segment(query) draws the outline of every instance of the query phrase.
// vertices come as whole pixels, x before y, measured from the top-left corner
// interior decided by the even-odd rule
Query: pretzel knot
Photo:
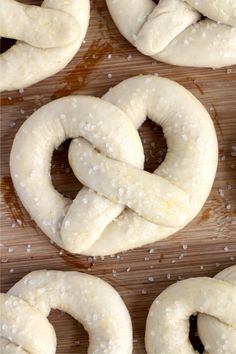
[[[84,38],[87,30],[89,18],[89,0],[43,0],[42,7],[30,5],[26,5],[14,0],[0,0],[0,36],[15,39],[18,41],[14,46],[0,56],[0,91],[24,88],[52,75],[64,68],[73,57],[79,49]]]
[[[219,67],[236,64],[236,10],[234,1],[228,0],[162,0],[156,5],[154,1],[150,0],[121,0],[117,1],[111,0],[106,0],[109,9],[114,21],[122,34],[128,40],[141,52],[154,58],[161,61],[176,65],[186,66],[207,67]]]
[[[56,354],[56,335],[54,330],[47,317],[50,313],[51,309],[57,309],[69,314],[82,324],[89,334],[89,343],[88,354],[95,354],[107,353],[116,354],[132,354],[132,326],[130,317],[126,307],[118,293],[106,282],[94,276],[77,272],[45,271],[35,271],[27,275],[11,288],[7,294],[0,294],[1,323],[0,330],[0,345],[1,353],[22,354],[30,353],[51,354]]]
[[[13,144],[10,161],[11,173],[15,187],[24,205],[32,217],[46,234],[60,246],[71,252],[89,255],[108,255],[159,240],[172,234],[190,222],[200,210],[210,192],[215,175],[217,163],[217,142],[214,127],[208,114],[202,105],[185,89],[172,81],[154,76],[140,76],[125,81],[109,91],[102,100],[94,97],[74,96],[57,100],[36,111],[23,125],[18,132]],[[85,186],[78,194],[73,202],[60,194],[53,188],[50,177],[50,161],[53,150],[68,138],[73,138],[69,151],[69,162],[76,176]],[[167,140],[168,152],[164,162],[151,174],[143,170],[144,156],[142,144],[137,130],[147,116],[162,127]]]
[[[148,354],[176,354],[176,347],[183,354],[190,354],[197,353],[193,348],[188,338],[189,326],[189,319],[191,315],[198,314],[198,333],[205,349],[204,354],[232,354],[236,353],[236,266],[232,266],[219,273],[214,279],[208,278],[195,278],[182,281],[172,285],[160,294],[153,303],[149,311],[147,320],[145,341]]]

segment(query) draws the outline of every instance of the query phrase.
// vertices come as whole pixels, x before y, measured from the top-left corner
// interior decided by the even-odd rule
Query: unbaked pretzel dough
[[[0,55],[0,91],[19,89],[27,87],[44,79],[56,73],[61,70],[69,63],[80,47],[83,40],[86,34],[89,20],[90,5],[88,0],[43,0],[42,7],[30,5],[25,5],[14,0],[0,0],[0,36],[4,37],[17,39],[19,41],[7,51]]]
[[[110,12],[113,19],[122,35],[142,53],[150,56],[157,60],[180,66],[211,67],[217,68],[236,64],[236,4],[234,0],[160,0],[157,6],[153,0],[106,0]],[[208,18],[202,20],[202,15]]]
[[[216,171],[218,156],[217,138],[211,118],[199,101],[181,86],[170,80],[151,75],[135,77],[123,82],[112,89],[101,99],[92,97],[78,96],[65,97],[50,103],[36,111],[22,126],[18,132],[14,141],[10,158],[11,175],[16,189],[24,206],[42,230],[61,247],[71,252],[89,255],[109,255],[157,241],[170,235],[182,228],[194,218],[202,207],[211,189]],[[86,186],[78,194],[73,202],[56,191],[52,185],[50,174],[52,151],[68,138],[79,138],[72,141],[69,152],[69,161],[76,176]],[[168,150],[165,160],[153,174],[143,171],[144,155],[142,144],[137,130],[145,120],[147,116],[162,127],[167,140]],[[129,208],[123,212],[125,207]]]
[[[192,314],[199,313],[198,320],[198,330],[200,338],[205,348],[205,354],[236,354],[236,266],[232,266],[219,273],[214,279],[208,278],[195,278],[184,280],[170,286],[158,296],[152,305],[148,315],[146,327],[146,349],[148,354],[176,354],[177,352],[183,354],[192,354],[196,353],[191,344],[188,337],[189,327],[189,318]]]
[[[89,334],[89,344],[88,353],[93,354],[132,354],[132,326],[129,314],[120,296],[109,284],[98,278],[93,276],[77,272],[45,271],[34,271],[26,276],[11,288],[7,294],[1,294],[0,299],[1,314],[0,325],[0,345],[1,353],[21,354],[25,353],[36,354],[51,354],[56,353],[56,337],[54,329],[47,319],[51,309],[58,309],[69,314],[82,324]]]

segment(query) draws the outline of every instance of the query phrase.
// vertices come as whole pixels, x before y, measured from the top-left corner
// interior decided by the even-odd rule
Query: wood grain
[[[236,158],[232,148],[236,146],[236,67],[217,70],[176,67],[154,61],[138,53],[117,31],[107,11],[104,0],[96,0],[91,2],[92,7],[91,20],[86,42],[71,63],[60,73],[21,92],[17,91],[2,94],[1,101],[1,257],[2,292],[6,291],[25,274],[33,270],[42,269],[78,270],[102,277],[117,289],[123,298],[131,314],[134,328],[134,354],[145,354],[144,337],[145,322],[149,307],[157,295],[169,285],[179,279],[200,276],[213,276],[219,271],[236,263]],[[112,86],[129,77],[141,73],[156,73],[177,81],[188,89],[202,102],[213,118],[217,132],[219,143],[219,166],[213,190],[206,204],[201,212],[189,226],[175,235],[161,242],[112,257],[107,257],[103,260],[70,255],[57,249],[37,227],[25,211],[15,193],[10,179],[9,162],[9,155],[13,139],[17,131],[26,118],[36,109],[56,98],[72,94],[83,94],[101,96]],[[53,312],[49,318],[55,326],[58,337],[58,353],[87,353],[88,338],[82,327],[65,314]],[[80,185],[72,173],[67,161],[67,142],[54,155],[52,165],[53,182],[58,190],[73,197],[78,192]],[[165,142],[161,130],[147,121],[140,130],[145,149],[147,170],[152,172],[165,156]],[[25,3],[40,4],[38,0],[30,1],[24,0]],[[113,54],[110,60],[108,54]],[[109,80],[108,74],[113,75]]]

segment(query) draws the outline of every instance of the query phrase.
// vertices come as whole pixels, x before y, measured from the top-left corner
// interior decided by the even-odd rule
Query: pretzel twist
[[[196,278],[184,280],[172,285],[160,294],[153,303],[149,311],[146,326],[146,349],[148,354],[176,354],[176,349],[183,354],[192,354],[196,353],[191,344],[188,337],[189,327],[189,319],[192,314],[198,314],[198,332],[201,340],[205,348],[205,354],[232,354],[236,353],[236,266],[232,266],[219,273],[214,279],[208,278]]]
[[[185,89],[172,81],[154,76],[141,76],[127,80],[113,88],[101,99],[91,97],[75,96],[60,99],[48,104],[37,111],[25,122],[18,132],[13,144],[10,160],[11,175],[16,189],[24,205],[32,217],[46,234],[61,247],[71,252],[89,255],[108,255],[159,240],[172,234],[192,220],[202,207],[211,189],[217,167],[217,142],[214,127],[208,114],[201,104]],[[69,151],[69,162],[77,178],[86,186],[78,194],[73,202],[60,194],[53,188],[50,177],[50,163],[53,150],[69,137],[73,139]],[[153,174],[143,171],[144,155],[142,144],[137,130],[147,116],[162,127],[167,140],[168,148],[166,159]]]
[[[14,0],[0,0],[0,36],[8,38],[16,39],[17,43],[4,53],[0,55],[0,91],[24,88],[52,75],[63,69],[73,57],[79,49],[84,38],[87,30],[89,18],[89,0],[70,0],[66,1],[62,0],[44,0],[41,7],[32,5],[26,5]]]
[[[2,354],[12,353],[52,354],[56,353],[56,335],[54,330],[47,317],[52,309],[57,309],[68,313],[83,325],[89,334],[89,344],[88,353],[93,354],[109,353],[114,354],[132,354],[132,326],[129,314],[126,307],[118,293],[107,283],[96,277],[77,272],[45,271],[34,271],[26,276],[11,288],[7,294],[0,294],[0,300],[1,316],[0,325],[0,348]]]
[[[236,64],[236,9],[234,0],[160,0],[157,6],[152,0],[131,0],[128,2],[125,0],[106,0],[111,15],[122,35],[136,47],[143,54],[151,56],[155,59],[175,65],[203,67],[219,67]],[[201,19],[204,15],[208,19]]]

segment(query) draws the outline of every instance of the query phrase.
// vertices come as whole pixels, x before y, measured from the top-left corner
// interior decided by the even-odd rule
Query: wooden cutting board
[[[6,292],[13,284],[30,271],[39,269],[76,270],[99,276],[116,288],[124,299],[132,317],[134,332],[134,354],[145,354],[144,341],[145,323],[149,307],[157,295],[168,286],[180,279],[199,276],[213,276],[221,270],[236,263],[236,158],[235,154],[236,140],[236,67],[217,70],[176,67],[154,61],[138,53],[117,31],[108,13],[104,0],[91,1],[92,9],[90,25],[86,41],[76,56],[66,69],[54,76],[20,92],[16,91],[2,94],[1,121],[1,245],[2,291]],[[191,91],[203,104],[211,115],[216,127],[219,143],[219,166],[213,189],[209,198],[200,214],[182,231],[163,241],[111,257],[93,259],[80,256],[76,257],[60,250],[49,242],[48,238],[40,231],[25,211],[14,191],[10,177],[9,164],[9,155],[15,134],[27,117],[40,107],[56,98],[72,94],[94,95],[100,97],[112,86],[127,78],[142,73],[157,73],[162,76],[175,80]],[[87,353],[88,335],[75,321],[65,314],[55,311],[50,315],[50,319],[55,326],[58,337],[58,353]],[[67,158],[68,143],[65,143],[53,156],[52,171],[54,184],[59,191],[71,196],[75,196],[80,187],[69,166]],[[140,130],[145,149],[147,171],[153,171],[165,156],[165,140],[160,129],[147,121]],[[39,0],[30,1],[24,0],[25,3],[40,4]]]

